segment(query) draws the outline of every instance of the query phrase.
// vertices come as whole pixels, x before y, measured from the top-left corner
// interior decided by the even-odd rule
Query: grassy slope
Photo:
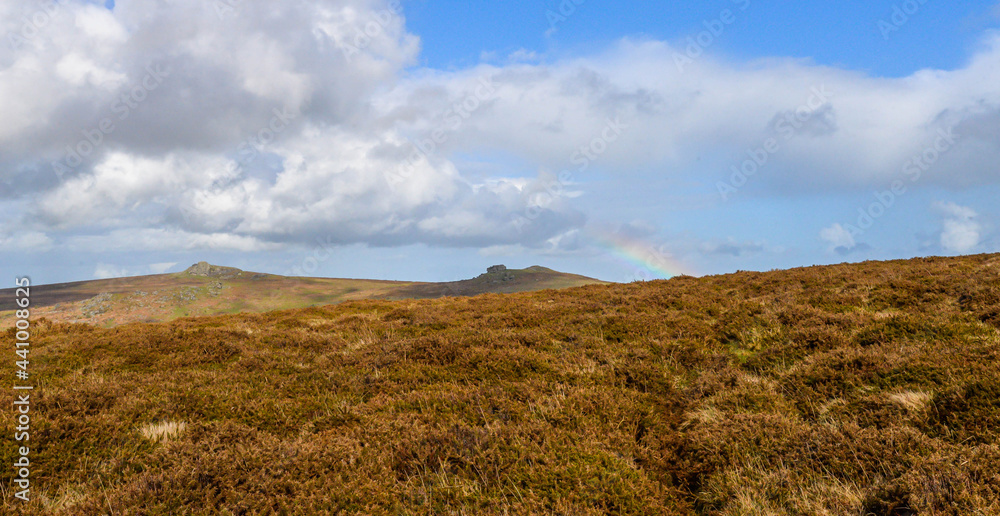
[[[444,283],[432,283],[322,278],[302,278],[246,273],[240,278],[222,279],[180,273],[39,286],[32,288],[33,315],[59,322],[84,322],[101,326],[111,326],[135,322],[164,322],[180,317],[269,311],[332,304],[361,299],[417,299],[478,294],[488,292],[518,292],[554,288],[563,288],[603,282],[582,276],[562,273],[540,267],[510,271],[513,281],[499,281],[500,275],[486,275],[466,281]],[[0,328],[8,327],[14,323],[14,289],[0,290]],[[91,300],[104,293],[111,294],[111,298],[100,303]]]
[[[176,273],[170,274],[32,287],[33,315],[61,322],[83,322],[103,326],[110,326],[132,322],[161,322],[184,316],[217,315],[244,312],[262,312],[384,296],[395,289],[412,283],[368,280],[314,278],[294,278],[270,275],[250,280],[252,273],[243,278],[221,279]],[[88,306],[93,307],[92,298],[105,293],[112,294],[111,300],[101,303],[99,313],[86,314]],[[0,327],[9,326],[13,320],[13,311],[0,312]],[[13,290],[0,291],[0,299],[7,303],[14,299]]]
[[[1000,255],[839,266],[516,294],[415,301],[363,301],[275,313],[234,315],[108,328],[38,322],[31,367],[38,384],[34,429],[36,497],[27,514],[213,513],[223,508],[230,512],[453,514],[1000,514]],[[9,416],[0,431],[0,462],[12,464],[15,445]],[[0,363],[0,374],[12,377],[13,358]]]

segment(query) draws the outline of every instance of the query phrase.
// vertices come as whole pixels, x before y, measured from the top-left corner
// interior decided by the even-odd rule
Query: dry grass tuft
[[[922,412],[927,408],[932,398],[932,394],[918,391],[905,391],[889,395],[889,400],[912,412]]]
[[[187,424],[183,422],[167,421],[147,424],[140,428],[140,432],[146,439],[155,442],[174,440],[187,428]]]
[[[87,498],[87,496],[84,492],[73,487],[66,487],[56,494],[52,495],[45,493],[40,494],[39,499],[41,506],[51,513],[57,514],[72,508]]]

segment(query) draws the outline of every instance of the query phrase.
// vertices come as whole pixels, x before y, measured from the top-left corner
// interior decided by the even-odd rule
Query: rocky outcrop
[[[239,277],[243,275],[243,271],[236,268],[213,265],[203,261],[188,268],[185,273],[190,275],[208,277],[220,279],[231,279]]]
[[[103,314],[111,308],[110,303],[114,296],[110,293],[104,292],[84,302],[81,308],[82,315],[86,318],[93,318]]]
[[[493,284],[507,282],[516,279],[515,275],[512,272],[508,271],[505,265],[495,265],[487,268],[487,273],[479,276],[481,278]]]

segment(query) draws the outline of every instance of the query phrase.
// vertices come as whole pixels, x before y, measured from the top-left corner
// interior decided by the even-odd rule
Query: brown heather
[[[1000,514],[1000,254],[835,266],[515,294],[414,301],[357,301],[320,308],[188,319],[108,328],[37,321],[30,366],[36,385],[32,428],[33,502],[22,506],[12,497],[10,475],[16,450],[11,413],[4,417],[0,440],[5,512],[29,514],[484,514],[953,515]],[[13,352],[0,365],[0,374],[13,378]]]

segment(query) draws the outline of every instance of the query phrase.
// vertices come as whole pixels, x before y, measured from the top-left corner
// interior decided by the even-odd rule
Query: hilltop
[[[1000,254],[844,265],[518,293],[416,300],[361,300],[320,307],[193,318],[112,327],[35,321],[31,369],[39,380],[36,399],[35,501],[19,510],[23,514],[225,513],[350,514],[797,515],[802,514],[957,515],[1000,514]],[[13,418],[2,418],[0,460],[11,465],[15,452]],[[12,378],[14,359],[0,362],[0,376]]]
[[[476,295],[486,293],[509,293],[607,283],[593,278],[558,272],[538,265],[521,270],[512,269],[483,274],[470,280],[436,283],[351,279],[291,277],[245,271],[235,268],[200,262],[179,273],[120,278],[35,286],[31,288],[32,315],[60,322],[80,322],[108,326],[137,322],[161,322],[188,316],[217,315],[246,312],[259,313],[273,310],[325,305],[364,299],[417,299]],[[12,325],[15,302],[14,289],[0,290],[0,328]]]

